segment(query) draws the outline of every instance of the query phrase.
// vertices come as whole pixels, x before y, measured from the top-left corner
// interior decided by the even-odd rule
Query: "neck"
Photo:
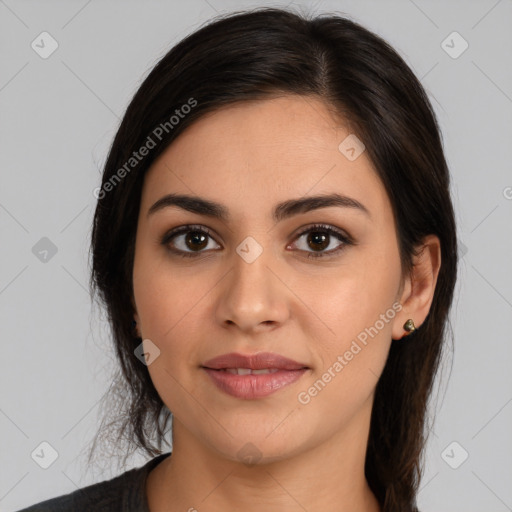
[[[283,512],[336,510],[340,512],[381,512],[380,507],[365,478],[364,465],[371,408],[371,402],[364,412],[366,429],[361,430],[361,418],[321,444],[279,461],[249,465],[228,459],[206,446],[176,419],[173,424],[173,454],[157,466],[148,477],[147,490],[150,512],[163,510],[175,511],[207,509],[211,512],[224,512],[242,510],[249,512],[261,511],[265,507]]]

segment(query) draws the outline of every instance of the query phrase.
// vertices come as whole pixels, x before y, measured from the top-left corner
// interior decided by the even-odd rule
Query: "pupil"
[[[329,236],[322,232],[313,232],[309,235],[308,240],[308,244],[311,248],[316,250],[317,249],[321,250],[326,248],[328,245],[327,241],[328,237]]]
[[[204,248],[207,244],[207,238],[205,234],[197,231],[192,231],[187,234],[186,241],[187,244],[191,243],[192,246],[195,245],[197,247],[190,247],[188,248],[195,249],[200,249]],[[202,242],[198,242],[198,238],[202,240]],[[200,247],[197,246],[198,245],[200,245]]]

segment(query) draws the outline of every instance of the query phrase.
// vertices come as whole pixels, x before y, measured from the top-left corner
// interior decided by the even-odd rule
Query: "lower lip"
[[[203,367],[203,368],[219,389],[232,396],[242,399],[255,399],[265,397],[297,381],[308,369],[292,370],[280,370],[274,373],[255,375],[238,375],[229,373],[225,371],[212,369]]]

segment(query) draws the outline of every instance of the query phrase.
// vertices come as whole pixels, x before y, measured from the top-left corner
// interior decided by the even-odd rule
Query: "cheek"
[[[401,305],[395,300],[400,277],[400,266],[397,252],[391,247],[386,251],[373,251],[367,248],[351,255],[338,270],[315,279],[304,293],[304,302],[310,306],[315,315],[303,315],[304,321],[302,329],[314,342],[317,367],[315,378],[323,380],[319,386],[328,382],[328,386],[337,399],[349,402],[358,396],[357,387],[364,397],[371,392],[384,367],[391,343],[393,321]]]
[[[207,293],[215,284],[215,279],[207,273],[198,271],[198,266],[174,265],[164,251],[148,249],[149,241],[144,247],[142,243],[136,255],[134,263],[133,282],[135,300],[140,319],[144,337],[163,343],[174,337],[175,333],[183,324],[191,321],[199,308],[204,306],[204,301],[208,299]]]
[[[134,263],[134,293],[140,318],[143,338],[148,338],[159,348],[160,354],[148,368],[153,384],[166,405],[180,416],[186,411],[194,411],[194,401],[189,398],[198,394],[198,381],[197,376],[198,366],[207,352],[208,334],[211,330],[206,327],[207,322],[210,326],[214,313],[212,298],[220,279],[205,267],[200,271],[197,265],[173,265],[164,257],[157,261],[154,255],[146,255],[141,251],[140,258]]]
[[[340,266],[321,274],[302,277],[302,285],[297,281],[300,296],[304,303],[296,305],[304,311],[306,306],[315,314],[307,317],[318,319],[301,326],[309,330],[314,326],[321,329],[321,337],[331,345],[336,340],[344,340],[355,337],[361,332],[374,325],[381,315],[391,308],[396,298],[400,277],[400,263],[394,259],[393,254],[385,254],[365,249],[351,254]],[[391,323],[387,322],[380,329],[391,333]],[[392,315],[393,309],[387,316]]]
[[[309,417],[324,417],[329,413],[330,420],[329,425],[323,426],[333,433],[357,414],[372,396],[379,378],[384,368],[390,348],[392,323],[397,311],[393,308],[393,293],[383,294],[382,285],[371,286],[365,281],[361,282],[355,277],[345,280],[343,285],[332,291],[333,295],[316,297],[316,307],[321,307],[325,322],[334,332],[323,336],[311,334],[315,345],[313,352],[316,364],[313,373],[300,389],[297,400]],[[362,290],[360,285],[365,283],[367,287]]]

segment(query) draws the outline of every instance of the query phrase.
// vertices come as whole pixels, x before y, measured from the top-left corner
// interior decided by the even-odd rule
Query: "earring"
[[[407,330],[407,333],[403,336],[407,336],[409,335],[416,330],[416,328],[413,320],[411,319],[409,319],[404,323],[403,327],[406,332]]]

